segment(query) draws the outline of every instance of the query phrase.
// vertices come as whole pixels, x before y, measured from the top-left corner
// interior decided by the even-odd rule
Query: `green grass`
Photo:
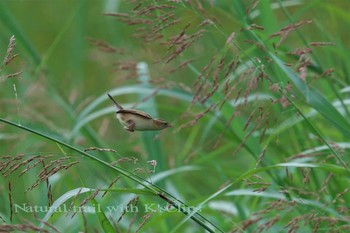
[[[321,1],[194,1],[188,2],[150,1],[43,1],[8,1],[0,0],[0,59],[11,60],[0,68],[0,231],[121,232],[261,232],[346,232],[349,227],[349,168],[348,159],[350,130],[349,91],[349,65],[350,56],[347,35],[350,18],[346,11],[347,2],[341,0],[328,3]],[[115,118],[115,109],[107,96],[108,91],[126,108],[136,108],[171,122],[176,127],[159,132],[126,132]],[[13,34],[16,44],[8,44]],[[150,163],[152,159],[158,163],[154,168]]]

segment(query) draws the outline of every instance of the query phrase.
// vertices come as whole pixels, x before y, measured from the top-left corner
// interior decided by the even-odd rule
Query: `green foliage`
[[[346,10],[346,1],[254,1],[112,1],[39,1],[0,1],[0,57],[3,61],[0,67],[0,231],[22,230],[71,232],[86,231],[123,232],[273,232],[345,232],[349,227],[349,172],[348,157],[350,131],[349,70],[350,53],[347,42],[347,32],[350,19]],[[125,108],[135,108],[171,122],[175,128],[152,132],[126,132],[115,118],[115,108],[106,96],[107,91]]]

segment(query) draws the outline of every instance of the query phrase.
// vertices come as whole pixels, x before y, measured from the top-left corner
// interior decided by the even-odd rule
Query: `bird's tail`
[[[108,93],[107,92],[108,97],[112,100],[118,109],[123,109],[123,107],[115,101],[113,97]]]

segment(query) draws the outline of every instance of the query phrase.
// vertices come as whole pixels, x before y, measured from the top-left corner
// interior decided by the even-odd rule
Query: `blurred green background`
[[[347,10],[348,1],[340,0],[330,2],[318,0],[304,1],[261,0],[257,1],[131,1],[106,0],[96,1],[0,0],[0,58],[4,59],[11,35],[16,37],[15,53],[20,54],[8,65],[2,66],[0,72],[0,117],[49,135],[83,150],[90,147],[109,148],[118,152],[88,151],[92,156],[121,167],[148,180],[191,206],[199,206],[203,215],[224,232],[327,232],[331,229],[341,232],[349,227],[348,193],[349,103],[349,54],[348,32],[350,17]],[[97,214],[49,214],[45,212],[11,213],[9,192],[13,203],[46,206],[62,197],[79,205],[89,194],[85,193],[74,199],[68,192],[77,193],[78,188],[106,189],[119,174],[100,163],[89,159],[72,150],[2,122],[0,126],[0,156],[53,156],[44,160],[46,164],[61,164],[55,160],[70,155],[66,162],[79,162],[68,169],[58,171],[31,191],[26,191],[36,180],[42,168],[37,166],[19,177],[21,169],[12,172],[3,166],[0,187],[0,224],[25,224],[23,217],[38,226],[43,217],[60,231],[68,232],[87,231],[108,231]],[[136,213],[108,212],[107,206],[119,205],[126,206],[141,187],[123,175],[104,198],[99,194],[97,199],[116,232],[137,231],[140,227],[142,232],[203,232],[204,228],[185,218],[184,214],[168,212],[152,214],[150,219],[143,223],[146,212]],[[107,96],[108,91],[124,106],[139,109],[171,122],[176,127],[158,132],[126,132],[115,118],[115,107]],[[141,193],[138,206],[149,203],[166,204],[158,195],[148,196]],[[19,70],[23,74],[10,78],[2,78]],[[149,163],[150,159],[158,161],[155,171]],[[289,30],[285,37],[273,33],[284,33]],[[22,170],[31,163],[23,163]],[[105,13],[122,13],[113,16]]]

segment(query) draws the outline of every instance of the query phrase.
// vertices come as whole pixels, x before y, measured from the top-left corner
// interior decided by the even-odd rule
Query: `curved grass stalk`
[[[41,137],[53,142],[57,143],[74,151],[105,166],[118,172],[124,176],[134,181],[146,189],[152,192],[153,194],[158,196],[179,211],[188,216],[194,221],[209,232],[217,232],[215,231],[223,232],[220,228],[203,216],[197,212],[195,213],[188,211],[189,206],[179,200],[175,197],[164,190],[146,180],[123,168],[114,166],[79,149],[71,145],[53,137],[40,132],[28,127],[21,125],[15,123],[2,118],[0,118],[0,122],[10,125],[29,132],[33,134]]]

